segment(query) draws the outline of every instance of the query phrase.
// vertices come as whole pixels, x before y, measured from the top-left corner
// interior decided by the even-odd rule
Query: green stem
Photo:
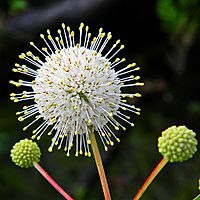
[[[146,190],[148,187],[158,174],[163,168],[167,163],[168,162],[167,160],[163,158],[155,168],[150,175],[146,180],[142,186],[139,190],[138,192],[133,199],[134,200],[139,200],[140,198]]]
[[[200,193],[198,196],[193,199],[194,200],[200,200]]]
[[[103,191],[105,199],[106,200],[111,200],[111,198],[108,185],[105,173],[103,166],[102,161],[98,147],[95,136],[93,129],[92,128],[90,129],[91,131],[90,135],[91,145],[93,152],[95,160],[99,175]]]

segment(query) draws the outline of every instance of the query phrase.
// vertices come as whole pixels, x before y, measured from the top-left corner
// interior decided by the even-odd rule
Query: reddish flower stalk
[[[73,198],[64,191],[51,177],[38,163],[34,162],[33,164],[34,166],[45,179],[59,192],[65,199],[69,200],[73,200]]]
[[[139,200],[140,198],[143,194],[154,179],[163,168],[167,163],[168,162],[167,160],[163,158],[159,163],[154,169],[150,175],[146,180],[142,186],[139,190],[138,192],[133,199],[134,200]]]

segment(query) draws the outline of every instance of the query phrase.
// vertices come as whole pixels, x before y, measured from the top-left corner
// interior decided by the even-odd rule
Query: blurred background
[[[185,125],[196,132],[198,140],[200,141],[199,133],[200,129],[199,121],[200,115],[200,100],[199,96],[200,88],[199,80],[200,64],[200,0],[162,0],[144,1],[110,0],[0,0],[0,67],[1,71],[0,88],[0,199],[13,200],[37,199],[41,200],[45,199],[58,200],[63,198],[33,169],[22,169],[15,166],[9,157],[11,147],[22,138],[31,137],[31,133],[21,131],[26,123],[19,123],[14,113],[22,109],[23,103],[15,104],[9,100],[9,93],[21,91],[8,83],[10,79],[19,80],[19,75],[12,72],[13,64],[18,61],[18,55],[31,49],[28,41],[34,41],[39,47],[43,45],[39,36],[40,33],[45,33],[47,28],[55,32],[60,26],[63,21],[77,31],[80,23],[83,22],[89,26],[94,36],[102,26],[106,32],[112,31],[113,42],[120,38],[126,48],[120,53],[120,57],[126,57],[127,63],[134,62],[141,66],[141,70],[138,74],[146,85],[140,89],[134,88],[135,92],[140,92],[143,96],[134,103],[142,109],[141,116],[133,116],[135,128],[128,128],[126,132],[117,134],[121,139],[121,143],[117,144],[106,154],[99,143],[113,200],[131,200],[142,184],[153,169],[162,158],[157,149],[157,139],[162,131],[173,125]],[[72,156],[68,158],[62,150],[49,153],[47,150],[51,140],[44,135],[38,143],[42,150],[42,156],[40,164],[56,179],[61,186],[77,200],[99,200],[103,199],[101,187],[93,157],[89,158]],[[193,159],[181,164],[168,164],[145,193],[142,199],[147,200],[186,200],[193,199],[198,193],[198,183],[200,168],[199,152],[197,152]]]

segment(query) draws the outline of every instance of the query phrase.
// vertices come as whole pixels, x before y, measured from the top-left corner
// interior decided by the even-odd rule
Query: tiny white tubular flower
[[[39,140],[44,133],[48,131],[48,135],[53,135],[52,142],[49,148],[50,153],[55,145],[60,149],[63,146],[68,157],[71,149],[75,143],[75,155],[83,154],[86,156],[91,156],[90,149],[90,127],[93,127],[98,134],[103,144],[106,151],[108,150],[108,145],[114,145],[113,139],[119,142],[121,140],[115,135],[114,131],[120,129],[127,130],[122,124],[122,121],[134,126],[126,112],[128,111],[136,114],[140,114],[140,109],[128,104],[126,98],[141,97],[139,93],[130,94],[128,93],[123,93],[124,88],[135,86],[141,86],[144,84],[139,82],[140,76],[134,76],[132,73],[140,69],[135,63],[129,64],[126,67],[120,68],[120,64],[125,61],[125,58],[116,58],[116,56],[124,47],[118,39],[109,49],[108,47],[112,36],[110,32],[106,34],[101,27],[97,36],[92,38],[88,27],[81,23],[79,29],[77,44],[74,31],[63,23],[62,28],[58,30],[58,36],[54,38],[47,29],[47,37],[42,34],[40,36],[43,40],[46,47],[40,49],[32,42],[29,43],[44,57],[40,58],[29,51],[20,55],[19,58],[27,61],[27,65],[15,64],[14,72],[18,72],[32,77],[34,81],[26,81],[22,80],[9,82],[17,87],[24,86],[33,89],[30,91],[24,91],[18,94],[12,93],[10,99],[16,102],[31,100],[35,102],[32,105],[24,106],[22,111],[17,112],[19,121],[23,121],[30,117],[34,117],[33,121],[23,128],[24,131],[32,125],[41,121],[39,126],[33,131],[32,139],[36,138]]]

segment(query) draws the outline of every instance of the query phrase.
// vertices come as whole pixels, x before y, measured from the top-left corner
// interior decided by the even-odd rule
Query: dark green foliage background
[[[132,90],[142,93],[143,97],[134,103],[142,109],[141,116],[133,116],[133,121],[137,125],[133,128],[128,128],[126,132],[118,133],[121,143],[114,146],[108,153],[104,153],[101,144],[99,143],[103,158],[113,200],[130,200],[162,157],[157,150],[157,139],[162,131],[172,125],[185,125],[196,132],[198,140],[200,139],[199,133],[200,101],[199,95],[200,87],[199,80],[200,64],[199,60],[200,50],[200,8],[198,0],[164,0],[144,1],[112,0],[107,1],[101,0],[98,6],[93,7],[93,1],[85,0],[67,1],[73,4],[71,12],[57,14],[44,20],[41,9],[45,10],[47,15],[49,7],[54,7],[63,2],[54,0],[49,1],[29,0],[0,0],[0,67],[1,71],[0,84],[0,193],[0,199],[29,200],[35,199],[40,200],[46,199],[57,200],[63,198],[33,169],[21,169],[14,165],[9,156],[11,147],[22,138],[31,137],[29,130],[25,133],[21,130],[26,123],[18,123],[15,114],[24,104],[15,104],[9,100],[9,93],[21,91],[8,84],[10,79],[19,80],[20,75],[12,73],[12,69],[20,53],[30,50],[29,41],[36,41],[40,47],[39,33],[44,32],[50,27],[54,33],[63,21],[77,30],[80,22],[84,22],[89,25],[94,35],[101,26],[107,32],[111,31],[115,40],[120,38],[125,45],[125,49],[119,56],[128,58],[126,63],[135,62],[141,67],[140,75],[146,86],[142,88]],[[42,151],[41,165],[77,200],[102,200],[103,196],[100,183],[93,158],[77,157],[72,156],[68,158],[62,150],[51,153],[47,151],[51,139],[44,135],[38,143]],[[193,159],[181,164],[168,164],[144,195],[142,199],[147,200],[186,200],[193,199],[198,193],[198,183],[200,168],[199,152],[197,152]],[[87,4],[88,8],[84,13],[81,8]],[[35,12],[40,12],[35,15],[30,15]],[[34,20],[39,16],[40,21]]]

